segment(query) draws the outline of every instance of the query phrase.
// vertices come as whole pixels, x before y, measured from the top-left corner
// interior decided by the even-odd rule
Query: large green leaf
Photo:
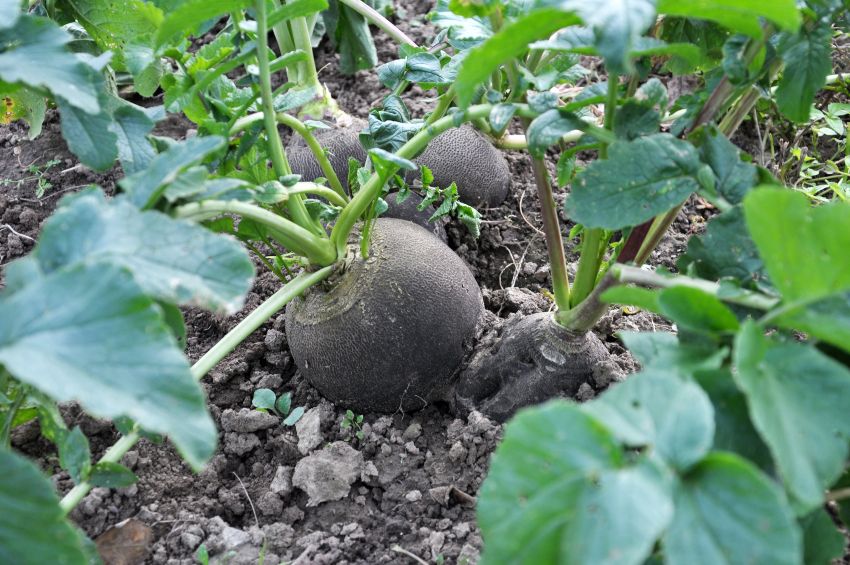
[[[633,71],[633,65],[628,55],[637,40],[655,21],[655,8],[656,0],[609,0],[602,2],[591,0],[567,0],[561,3],[563,8],[576,11],[587,25],[591,27],[594,33],[594,42],[596,49],[604,58],[609,73],[624,74]]]
[[[15,0],[0,0],[0,30],[13,27],[17,22],[21,14],[21,4]]]
[[[146,293],[167,302],[200,307],[232,315],[242,308],[244,296],[250,288],[254,272],[253,266],[245,250],[236,240],[214,233],[194,223],[172,219],[157,211],[143,212],[125,200],[107,202],[102,193],[92,192],[75,198],[55,213],[45,224],[34,254],[44,271],[48,273],[79,262],[91,263],[104,261],[126,267]]]
[[[753,37],[761,37],[762,29],[759,19],[763,17],[774,22],[782,28],[793,30],[800,26],[801,18],[795,0],[658,0],[658,13],[715,21],[734,31],[747,34]]]
[[[784,62],[784,69],[776,89],[776,101],[781,112],[793,121],[800,122],[808,122],[815,95],[824,86],[826,77],[832,71],[831,45],[832,29],[829,23],[822,23],[810,30],[803,28],[796,34],[785,34],[781,39],[777,48]]]
[[[850,263],[846,260],[850,242],[850,204],[837,202],[818,207],[812,207],[804,195],[787,189],[761,188],[747,196],[744,207],[748,227],[763,259],[772,283],[782,294],[784,301],[793,302],[818,299],[850,290]]]
[[[824,508],[819,508],[811,514],[801,519],[800,524],[803,529],[805,554],[803,562],[807,565],[831,565],[836,560],[840,560],[844,552],[845,540],[844,535],[837,528],[831,517]]]
[[[224,15],[228,13],[244,9],[252,4],[251,0],[186,0],[174,9],[168,11],[158,30],[155,39],[155,46],[158,48],[165,44],[183,36],[196,33],[200,25],[207,21]]]
[[[148,167],[124,178],[119,183],[120,187],[127,193],[133,204],[140,208],[149,208],[156,204],[167,184],[175,180],[180,172],[204,159],[208,154],[222,147],[225,143],[225,139],[217,136],[206,136],[202,137],[193,137],[171,147],[165,152],[158,155],[149,163]]]
[[[478,506],[478,518],[486,545],[482,563],[616,563],[620,564],[641,563],[650,553],[654,541],[671,519],[672,507],[665,483],[647,463],[624,467],[624,454],[609,432],[598,422],[574,405],[561,401],[555,401],[539,407],[520,412],[507,426],[504,440],[493,456],[489,474],[480,491]]]
[[[118,157],[121,163],[125,175],[130,175],[146,168],[156,156],[153,146],[146,137],[154,127],[154,122],[143,109],[128,103],[121,103],[112,113],[113,120],[110,128],[117,136]]]
[[[661,133],[626,142],[617,142],[611,145],[608,159],[595,161],[578,175],[566,203],[566,211],[570,218],[576,222],[592,228],[619,229],[640,224],[682,203],[693,192],[700,188],[695,176],[700,164],[695,148],[688,143],[665,133]]]
[[[268,27],[272,27],[284,21],[298,17],[306,16],[327,9],[329,5],[327,0],[291,0],[268,14],[267,19],[267,23]]]
[[[124,0],[120,2],[113,0],[60,0],[58,4],[78,21],[102,51],[111,51],[113,55],[112,64],[119,70],[126,70],[124,51],[128,44],[139,38],[150,38],[155,34],[163,19],[163,12],[154,4],[140,0]]]
[[[476,89],[485,83],[491,74],[504,63],[526,51],[530,43],[536,40],[548,38],[551,34],[560,29],[581,22],[574,14],[555,9],[547,9],[533,10],[523,17],[506,25],[500,31],[472,50],[464,60],[458,73],[455,85],[458,101],[461,107],[466,107],[472,102]]]
[[[85,565],[89,563],[84,550],[82,536],[65,517],[51,483],[33,464],[22,457],[6,449],[0,449],[0,548],[0,562],[19,565],[41,565],[47,563],[54,563],[66,565]]]
[[[70,150],[79,158],[82,163],[95,170],[107,170],[112,166],[119,154],[117,145],[118,137],[113,130],[113,121],[110,115],[104,110],[94,114],[85,112],[72,104],[62,97],[57,97],[57,104],[59,108],[61,117],[61,130]]]
[[[700,157],[704,163],[708,164],[715,176],[715,190],[730,203],[737,204],[741,202],[748,191],[758,183],[758,168],[751,163],[742,161],[739,149],[724,135],[714,127],[706,127],[701,129],[692,136],[699,149]]]
[[[801,534],[786,500],[780,491],[771,480],[750,463],[733,454],[715,452],[704,459],[683,478],[675,489],[675,510],[673,522],[662,540],[665,562],[670,565],[734,565],[746,563],[769,563],[773,565],[796,565],[802,562],[802,549]]]
[[[31,259],[24,259],[8,268],[24,270],[28,279],[24,286],[0,296],[0,363],[16,378],[58,401],[77,401],[94,416],[113,419],[124,415],[138,422],[144,429],[168,435],[188,462],[196,469],[211,456],[215,449],[217,434],[199,385],[193,381],[186,361],[164,322],[161,311],[145,294],[126,270],[106,263],[83,264],[40,276]],[[13,277],[20,282],[21,274]]]
[[[377,63],[377,52],[366,19],[351,8],[335,0],[330,0],[328,9],[324,14],[324,21],[330,36],[340,56],[340,70],[345,74],[353,74],[360,70],[372,69]]]
[[[15,26],[8,29],[0,29],[0,80],[10,83],[19,83],[42,89],[49,90],[72,106],[88,113],[97,113],[100,109],[98,98],[97,85],[91,79],[90,68],[73,54],[66,50],[65,45],[73,39],[68,33],[58,27],[50,20],[25,15],[20,17]]]
[[[761,328],[751,322],[743,327],[735,343],[736,381],[747,397],[751,419],[770,449],[787,491],[801,514],[823,504],[823,491],[842,474],[847,457],[850,434],[850,420],[847,416],[847,407],[850,396],[850,370],[809,345],[791,342],[775,343],[764,337]]]
[[[46,111],[46,101],[44,96],[28,87],[5,85],[0,81],[0,99],[4,99],[4,111],[0,116],[0,124],[7,124],[19,120],[24,120],[29,128],[28,138],[32,140],[40,135]]]
[[[714,370],[720,368],[729,352],[727,348],[718,348],[712,344],[680,343],[679,338],[674,334],[663,332],[622,332],[617,335],[646,372],[660,372],[676,374],[685,377],[692,377],[697,371]]]
[[[657,369],[647,370],[629,377],[625,382],[613,387],[593,402],[582,405],[582,409],[603,423],[623,442],[630,447],[651,447],[665,461],[680,470],[686,469],[704,457],[711,448],[714,429],[713,408],[706,394],[697,385],[685,381],[670,372]]]
[[[756,247],[746,228],[742,207],[737,206],[709,220],[705,233],[689,239],[686,253],[679,258],[678,265],[679,269],[684,272],[692,271],[694,275],[711,280],[730,278],[735,280],[743,287],[756,287],[765,285],[764,265]]]
[[[664,290],[659,294],[658,301],[661,313],[677,323],[679,328],[692,331],[714,333],[729,332],[734,333],[739,327],[738,321],[733,312],[715,296],[699,289],[682,286],[676,286]]]

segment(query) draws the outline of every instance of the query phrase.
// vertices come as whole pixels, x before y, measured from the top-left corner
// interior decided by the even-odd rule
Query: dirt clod
[[[329,446],[300,460],[296,466],[293,477],[293,485],[306,492],[310,496],[306,506],[315,506],[324,502],[342,499],[349,494],[351,485],[359,478],[363,463],[363,455],[346,443],[337,441]]]

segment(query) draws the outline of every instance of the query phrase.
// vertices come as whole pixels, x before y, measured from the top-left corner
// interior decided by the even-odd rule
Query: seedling
[[[292,392],[287,392],[276,398],[275,393],[270,389],[262,388],[255,391],[252,400],[252,405],[258,410],[265,412],[271,412],[283,419],[283,424],[287,426],[293,426],[303,415],[306,409],[302,406],[291,409]]]
[[[32,175],[17,180],[7,179],[0,179],[0,186],[16,185],[20,186],[35,180],[35,192],[36,198],[41,199],[45,194],[53,185],[46,177],[48,170],[61,162],[60,160],[52,159],[40,166],[34,163],[32,163],[26,167],[26,171]]]
[[[361,414],[356,414],[351,410],[347,410],[340,424],[340,428],[343,430],[350,430],[354,437],[361,441],[364,439],[364,433],[362,429],[362,424],[365,417]]]

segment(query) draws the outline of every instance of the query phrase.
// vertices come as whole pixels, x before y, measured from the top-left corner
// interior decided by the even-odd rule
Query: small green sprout
[[[357,439],[362,441],[364,438],[364,433],[362,429],[362,424],[365,416],[356,414],[351,410],[347,410],[343,419],[340,425],[341,429],[345,430],[349,429],[353,431],[353,434]]]
[[[287,426],[293,426],[303,415],[305,411],[305,407],[301,406],[291,409],[292,396],[292,392],[287,392],[277,397],[275,393],[271,389],[265,388],[255,390],[252,400],[252,406],[260,411],[273,413],[284,419],[283,424]]]

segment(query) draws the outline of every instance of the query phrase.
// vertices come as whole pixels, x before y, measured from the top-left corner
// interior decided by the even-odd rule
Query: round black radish
[[[412,192],[400,204],[397,199],[399,193],[395,192],[385,196],[388,208],[381,217],[394,218],[410,221],[428,230],[433,233],[443,242],[447,242],[447,236],[442,218],[432,222],[428,220],[435,211],[434,206],[429,206],[421,211],[417,208],[423,200],[421,196]]]
[[[433,234],[413,223],[398,219],[380,218],[375,222],[368,259],[357,258],[350,263],[345,272],[325,287],[315,287],[288,305],[286,312],[286,331],[291,352],[303,375],[329,400],[358,412],[380,412],[411,411],[424,407],[430,399],[444,390],[463,359],[465,341],[471,338],[483,309],[482,295],[474,278],[462,260]]]
[[[510,172],[508,164],[503,155],[478,132],[469,125],[447,131],[431,141],[426,150],[414,161],[418,164],[427,166],[433,173],[435,186],[446,188],[453,182],[457,184],[460,201],[475,206],[495,207],[502,203],[506,198],[510,184]],[[416,178],[419,172],[411,174],[410,178]]]
[[[359,140],[359,134],[366,126],[365,121],[353,117],[351,124],[344,126],[336,126],[329,129],[316,129],[311,132],[327,153],[332,167],[344,188],[348,190],[348,182],[349,158],[354,158],[362,165],[366,159],[366,153]],[[301,175],[301,180],[311,182],[317,178],[326,176],[322,170],[313,153],[300,135],[293,133],[286,150],[293,173]]]

